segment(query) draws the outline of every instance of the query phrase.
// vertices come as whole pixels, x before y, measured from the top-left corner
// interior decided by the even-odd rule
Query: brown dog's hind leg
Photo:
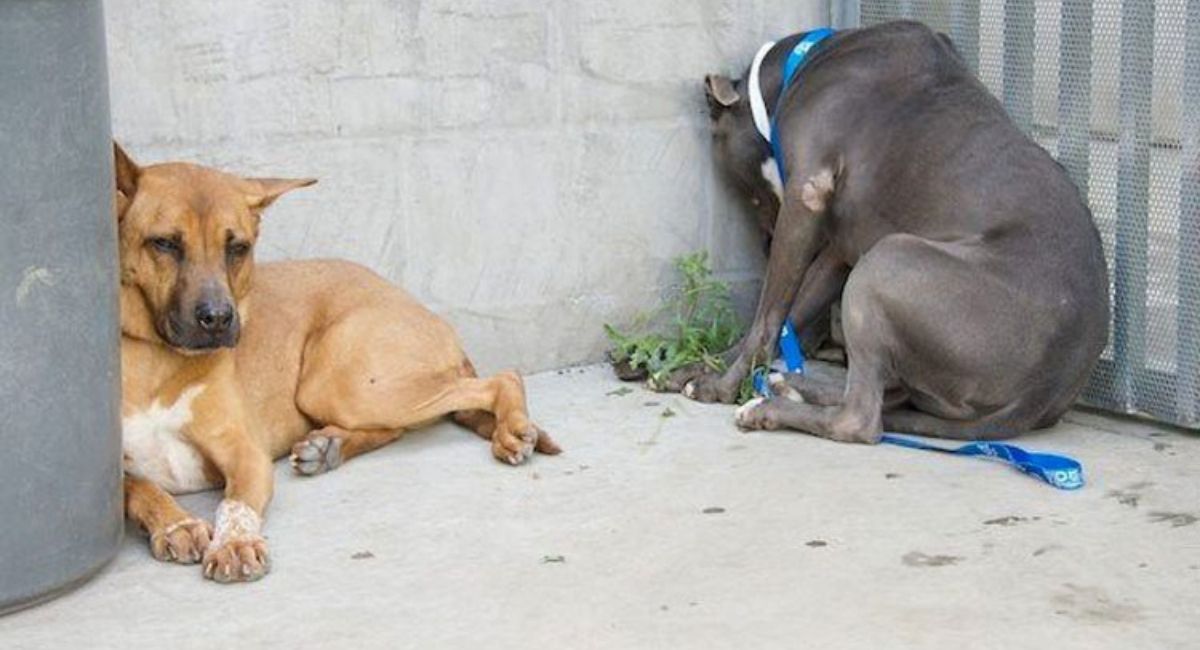
[[[448,412],[455,414],[455,420],[469,427],[482,437],[491,441],[493,455],[500,460],[514,465],[519,464],[531,456],[533,451],[553,455],[562,451],[548,434],[530,420],[527,412],[523,382],[515,372],[505,371],[488,378],[462,377],[424,408],[433,418]]]
[[[449,414],[491,442],[493,456],[514,466],[526,460],[534,450],[548,454],[557,454],[561,450],[546,433],[530,421],[526,406],[523,382],[515,372],[507,371],[485,378],[474,377],[468,361],[464,362],[461,369],[452,373],[436,373],[399,377],[390,382],[367,383],[348,381],[341,383],[345,389],[337,396],[324,388],[334,379],[321,371],[303,378],[297,394],[297,403],[303,412],[315,421],[323,423],[340,443],[332,442],[322,451],[319,444],[305,444],[323,432],[315,432],[293,449],[293,462],[301,473],[307,468],[319,469],[323,458],[328,470],[329,449],[337,444],[341,462],[392,441],[404,430],[417,427]]]
[[[485,440],[491,441],[495,432],[496,420],[492,414],[482,410],[472,410],[468,411],[457,411],[452,414],[452,419],[457,423],[469,429]],[[534,447],[534,451],[548,455],[554,455],[561,453],[561,449],[544,430],[533,423],[534,428],[538,430],[538,439]]]
[[[491,441],[495,431],[496,423],[495,415],[485,410],[475,409],[474,410],[456,411],[451,414],[452,419],[458,424],[472,431],[485,440]],[[478,378],[477,372],[470,359],[464,359],[461,366],[460,375],[466,378]]]
[[[456,411],[451,414],[453,421],[471,430],[485,440],[493,441],[496,430],[496,416],[487,410],[475,409],[476,410]],[[538,435],[534,448],[539,454],[554,455],[561,453],[561,449],[546,432],[535,424],[531,423]],[[463,361],[462,374],[463,378],[478,378],[477,373],[472,363],[468,359]],[[524,406],[524,390],[522,382],[521,389],[522,394],[521,402]]]
[[[455,411],[451,416],[456,423],[470,430],[485,440],[491,440],[495,430],[496,420],[492,414],[482,410],[469,410],[467,411]]]
[[[359,430],[347,430],[332,425],[311,432],[302,440],[293,445],[290,459],[293,469],[298,473],[304,475],[316,475],[336,468],[349,459],[384,446],[398,439],[404,431],[400,429]]]
[[[156,485],[146,480],[127,475],[124,478],[125,515],[149,534],[151,554],[158,560],[189,564],[198,562],[211,542],[213,532],[208,523],[193,516],[178,505],[172,496]]]

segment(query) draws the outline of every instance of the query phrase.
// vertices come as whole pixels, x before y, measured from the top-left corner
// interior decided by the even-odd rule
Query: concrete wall
[[[701,80],[706,71],[740,72],[762,40],[825,21],[825,3],[817,0],[372,0],[169,2],[165,0],[112,0],[106,4],[114,134],[140,163],[183,158],[251,175],[317,176],[321,183],[284,199],[267,213],[259,251],[260,259],[338,256],[360,261],[401,284],[456,324],[481,369],[513,366],[529,371],[599,358],[606,346],[601,323],[622,322],[653,306],[673,279],[669,260],[683,252],[708,248],[720,273],[735,284],[744,305],[752,301],[763,259],[748,219],[713,174]]]

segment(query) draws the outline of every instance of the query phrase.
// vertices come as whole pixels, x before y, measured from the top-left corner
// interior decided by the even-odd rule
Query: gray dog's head
[[[749,101],[744,91],[744,83],[721,75],[706,75],[705,80],[706,99],[710,109],[710,121],[717,164],[722,174],[738,193],[750,203],[761,231],[769,246],[780,204],[780,197],[768,178],[774,171],[770,147],[756,129]]]

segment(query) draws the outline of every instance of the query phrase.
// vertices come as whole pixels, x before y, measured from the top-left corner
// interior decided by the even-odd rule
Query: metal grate
[[[835,12],[851,22],[857,14],[864,26],[899,18],[914,18],[950,35],[966,59],[1022,128],[1060,160],[1089,201],[1108,256],[1114,308],[1110,342],[1082,398],[1085,403],[1118,412],[1140,414],[1191,428],[1200,428],[1200,123],[1200,0],[834,0]]]

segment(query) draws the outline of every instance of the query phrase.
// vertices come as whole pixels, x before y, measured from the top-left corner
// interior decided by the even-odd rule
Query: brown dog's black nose
[[[195,312],[196,322],[202,330],[210,334],[219,334],[227,331],[233,322],[234,314],[233,306],[228,302],[206,301],[198,304]]]

